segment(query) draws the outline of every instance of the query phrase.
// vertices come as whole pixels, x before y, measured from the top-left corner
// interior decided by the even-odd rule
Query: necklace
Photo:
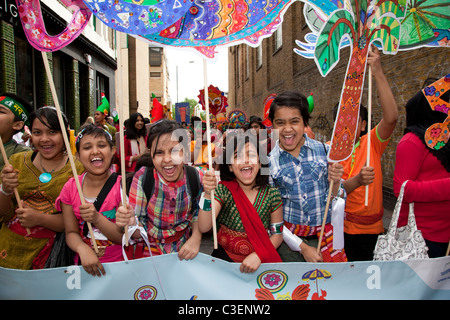
[[[55,170],[59,165],[55,167],[55,169],[54,169],[49,172],[43,167],[42,162],[42,158],[40,155],[40,165],[44,172],[39,176],[39,180],[43,183],[47,183],[51,181],[52,179],[52,175],[51,175]],[[63,159],[64,161],[64,156]]]

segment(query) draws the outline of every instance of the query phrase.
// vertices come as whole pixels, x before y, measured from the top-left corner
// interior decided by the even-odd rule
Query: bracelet
[[[343,183],[341,182],[339,186],[339,188],[337,192],[337,195],[334,195],[332,192],[331,195],[332,200],[342,198],[344,196],[344,192]]]
[[[8,193],[3,190],[2,185],[1,183],[0,186],[0,193],[1,193],[6,196],[10,196],[14,193],[12,192]]]
[[[204,197],[204,192],[203,192],[200,199],[199,203],[199,207],[203,210],[206,211],[210,211],[212,210],[211,205],[211,200]]]
[[[271,234],[282,234],[283,232],[283,222],[278,222],[280,223],[276,223],[270,224],[269,229]]]

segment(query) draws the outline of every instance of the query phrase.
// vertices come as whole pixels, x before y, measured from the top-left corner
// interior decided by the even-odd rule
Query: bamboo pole
[[[372,103],[372,70],[370,66],[369,65],[368,86],[368,109],[367,138],[368,138],[367,143],[367,151],[366,166],[370,166],[370,158],[371,136],[371,125]],[[366,185],[365,190],[365,205],[367,208],[368,204],[369,186],[370,185]]]
[[[119,139],[120,153],[121,175],[122,197],[122,205],[125,209],[127,205],[126,201],[127,197],[126,192],[126,177],[125,158],[124,135],[124,117],[125,117],[122,106],[122,89],[119,92],[119,100],[117,106],[116,104],[116,109],[118,109],[119,123]],[[122,79],[121,53],[121,48],[119,48],[118,59],[118,65],[119,79]],[[128,226],[127,224],[124,228],[125,239],[128,239]],[[128,246],[128,240],[124,245]]]
[[[71,151],[70,143],[68,138],[67,133],[60,108],[60,107],[52,75],[49,65],[47,56],[46,52],[42,51],[41,52],[45,68],[51,91],[58,117],[63,137],[72,171],[81,202],[83,204],[85,204],[85,200],[82,191],[74,161],[73,155]],[[91,223],[86,222],[88,227],[92,242],[95,253],[97,254],[99,253]]]
[[[5,166],[9,166],[10,165],[3,143],[1,136],[0,139],[0,147],[3,159],[4,159]],[[19,207],[20,208],[22,209],[23,208],[19,194],[17,188],[14,188],[13,191],[14,194]],[[31,232],[29,228],[26,228],[27,234],[27,236],[31,234]]]
[[[211,139],[210,124],[209,101],[208,93],[207,70],[207,62],[205,58],[203,60],[204,82],[204,94],[206,117],[206,127],[208,155],[209,167],[209,171],[215,173],[215,171],[212,165],[212,150]],[[212,220],[213,237],[214,245],[214,249],[218,249],[217,238],[217,234],[216,219],[214,201],[214,189],[211,193],[211,198]]]
[[[319,241],[317,247],[317,253],[320,254],[320,252],[321,244],[324,232],[324,230],[329,209],[330,202],[331,198],[331,192],[334,185],[334,181],[332,180],[331,180],[329,185],[329,189],[327,199],[324,217],[322,223],[319,239]]]

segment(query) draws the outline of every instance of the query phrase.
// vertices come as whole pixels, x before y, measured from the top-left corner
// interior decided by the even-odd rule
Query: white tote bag
[[[397,229],[398,220],[403,199],[405,185],[409,181],[405,181],[402,185],[400,193],[396,204],[388,231],[385,235],[379,235],[374,252],[374,260],[379,261],[401,260],[416,259],[424,259],[428,258],[428,249],[424,239],[420,230],[417,229],[414,213],[414,203],[409,204],[408,224]]]

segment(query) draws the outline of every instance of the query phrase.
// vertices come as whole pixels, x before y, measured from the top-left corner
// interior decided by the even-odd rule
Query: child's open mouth
[[[253,173],[253,168],[251,167],[244,167],[240,169],[240,171],[243,177],[246,178],[251,178]]]
[[[101,167],[103,163],[103,159],[101,158],[94,158],[90,160],[92,161],[91,162],[93,166],[97,167]]]
[[[176,166],[167,166],[163,167],[164,172],[168,175],[170,176],[174,174],[176,170]]]
[[[283,137],[282,135],[285,144],[288,145],[293,145],[295,140],[295,135],[284,135]]]

